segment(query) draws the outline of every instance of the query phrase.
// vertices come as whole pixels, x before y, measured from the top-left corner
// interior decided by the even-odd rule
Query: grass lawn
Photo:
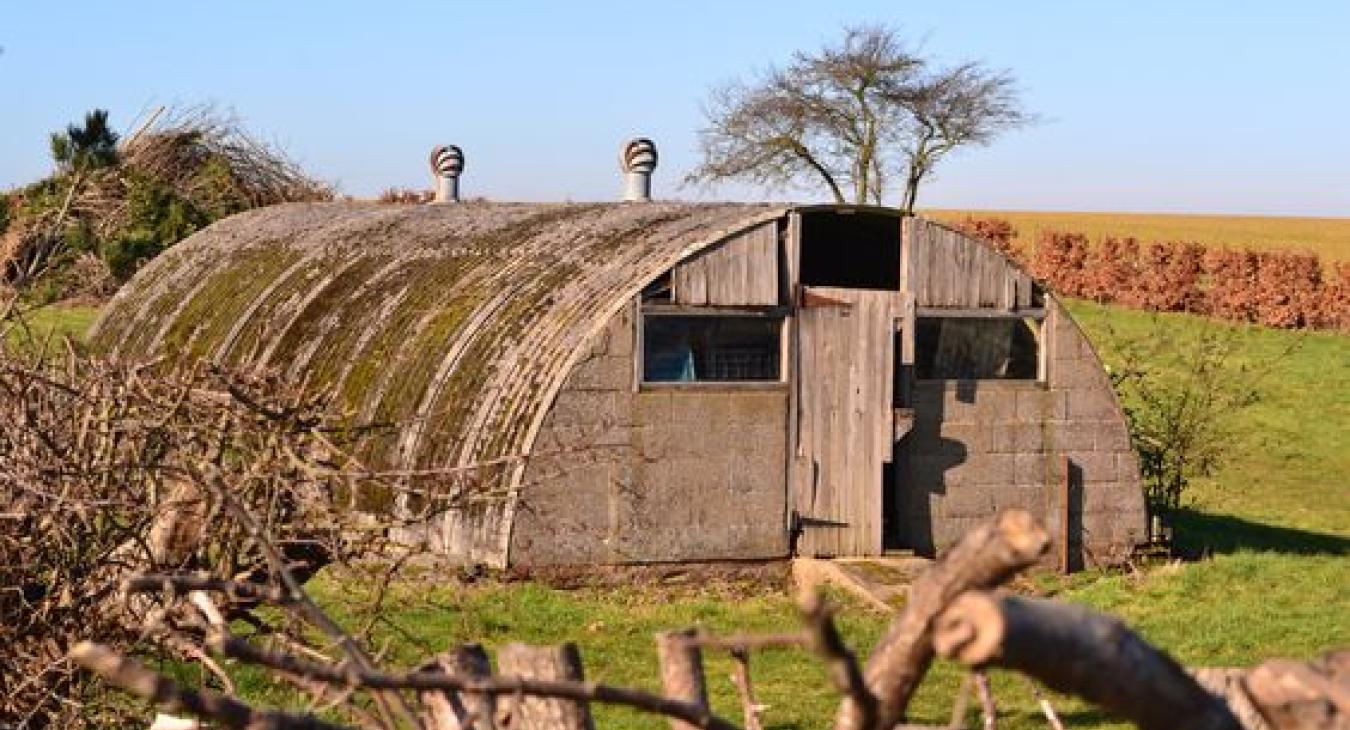
[[[16,320],[0,323],[0,331],[4,331],[8,341],[12,343],[25,341],[26,337],[23,329],[25,325],[35,341],[40,343],[49,339],[54,343],[58,342],[62,336],[68,336],[78,341],[82,341],[99,314],[99,308],[92,306],[72,306],[59,304],[45,306],[23,311],[23,315]]]
[[[922,210],[923,215],[942,221],[959,222],[967,216],[1003,218],[1011,222],[1018,231],[1022,244],[1034,243],[1044,229],[1085,233],[1094,242],[1106,235],[1121,237],[1132,236],[1145,241],[1189,241],[1232,248],[1275,249],[1301,249],[1315,251],[1328,260],[1350,261],[1350,218],[1321,218],[1091,212],[1056,212],[977,210]]]

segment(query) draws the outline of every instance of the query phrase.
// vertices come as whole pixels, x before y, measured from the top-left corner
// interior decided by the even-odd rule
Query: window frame
[[[636,310],[634,340],[634,391],[683,390],[780,390],[787,386],[789,378],[788,357],[788,337],[791,308],[784,306],[714,306],[644,303],[638,300]],[[777,379],[748,380],[649,381],[645,379],[646,361],[645,321],[648,316],[661,317],[708,317],[778,319],[779,362]]]
[[[917,307],[914,316],[914,331],[908,335],[914,339],[916,365],[913,377],[915,384],[935,384],[968,382],[1004,386],[1035,386],[1046,387],[1048,383],[1049,323],[1050,319],[1048,308],[1010,310],[978,308],[967,308]],[[1036,321],[1035,337],[1036,343],[1036,375],[1032,378],[922,378],[918,376],[917,362],[918,354],[918,322],[923,319],[1025,320]]]

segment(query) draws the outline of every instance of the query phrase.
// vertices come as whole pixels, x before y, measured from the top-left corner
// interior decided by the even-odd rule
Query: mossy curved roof
[[[127,358],[194,357],[237,366],[265,365],[333,391],[337,407],[356,422],[398,424],[364,456],[373,467],[432,470],[526,455],[552,399],[589,340],[646,283],[690,254],[787,210],[781,206],[726,204],[469,204],[412,206],[351,203],[314,203],[276,206],[233,216],[186,239],[140,271],[108,306],[91,334],[93,346],[105,354]]]

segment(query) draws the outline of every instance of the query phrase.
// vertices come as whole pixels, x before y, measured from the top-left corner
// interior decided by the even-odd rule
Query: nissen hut
[[[400,424],[366,456],[375,466],[410,471],[486,463],[461,505],[438,516],[423,534],[430,549],[488,565],[603,564],[877,555],[898,548],[931,555],[1003,507],[1028,508],[1083,562],[1117,562],[1144,538],[1145,514],[1138,473],[1121,410],[1094,350],[1054,296],[987,244],[920,218],[871,207],[645,202],[645,171],[629,165],[636,201],[594,204],[290,204],[239,214],[196,234],[145,267],[108,307],[94,333],[94,347],[118,357],[177,356],[275,368],[335,392],[335,407],[366,421]]]

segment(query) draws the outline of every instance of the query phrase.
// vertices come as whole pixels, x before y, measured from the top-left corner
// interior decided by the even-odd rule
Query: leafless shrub
[[[83,714],[86,687],[74,677],[64,655],[80,637],[95,636],[125,650],[148,638],[146,626],[173,625],[173,614],[149,615],[149,604],[116,601],[123,579],[147,571],[187,571],[212,579],[268,587],[278,579],[268,551],[279,550],[292,577],[302,580],[326,563],[390,549],[380,530],[373,530],[345,506],[354,490],[388,488],[385,476],[368,473],[347,454],[367,433],[336,428],[325,415],[326,402],[270,375],[114,362],[83,356],[67,343],[38,342],[22,337],[23,322],[12,318],[0,321],[0,643],[0,722],[42,727]],[[426,476],[418,486],[430,491],[439,477]],[[426,499],[427,513],[443,504]]]

